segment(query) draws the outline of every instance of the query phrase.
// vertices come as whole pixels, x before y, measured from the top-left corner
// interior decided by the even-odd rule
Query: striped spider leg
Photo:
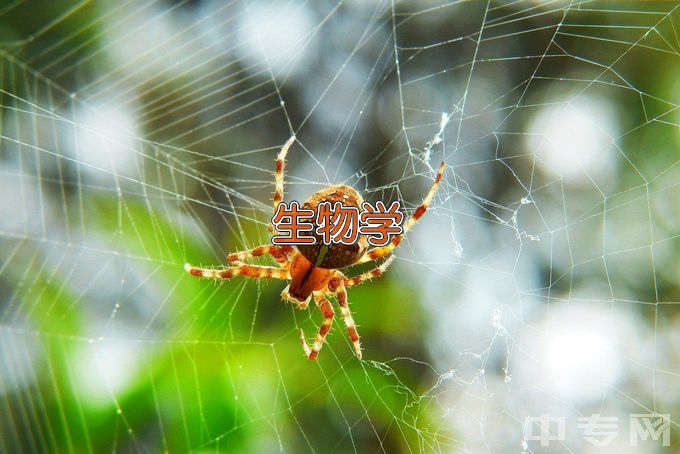
[[[373,248],[357,261],[356,264],[364,263],[378,259],[391,253],[399,244],[405,234],[409,231],[428,209],[440,183],[445,167],[445,162],[441,162],[440,166],[434,182],[430,190],[419,207],[415,211],[411,217],[404,223],[402,233],[393,237],[389,244],[385,246]]]

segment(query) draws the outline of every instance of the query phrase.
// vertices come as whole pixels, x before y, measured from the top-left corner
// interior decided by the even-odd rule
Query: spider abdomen
[[[316,239],[316,244],[297,246],[300,253],[315,266],[322,268],[333,269],[345,267],[353,264],[362,257],[368,246],[366,235],[357,235],[357,240],[350,244],[338,243],[324,244],[322,236],[316,233],[317,225],[316,220],[311,220],[314,226],[313,235]],[[360,194],[352,187],[345,185],[334,185],[316,192],[305,202],[303,207],[315,211],[322,202],[328,202],[332,205],[338,202],[347,207],[357,207],[360,211],[363,200]],[[354,228],[358,230],[358,220]]]

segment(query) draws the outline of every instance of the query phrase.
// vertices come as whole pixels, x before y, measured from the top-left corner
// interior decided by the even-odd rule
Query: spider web
[[[86,451],[491,452],[581,452],[591,448],[576,420],[596,413],[618,418],[620,430],[608,449],[629,449],[628,420],[630,414],[671,414],[671,440],[678,437],[680,382],[678,286],[679,196],[680,11],[677,2],[525,1],[487,2],[456,1],[238,2],[196,1],[50,2],[49,6],[17,1],[0,6],[0,189],[0,451]],[[183,263],[222,266],[227,253],[269,243],[274,156],[293,133],[297,138],[287,161],[286,200],[302,200],[328,184],[343,182],[360,190],[368,200],[400,200],[411,213],[428,190],[440,160],[447,160],[446,174],[430,209],[396,251],[397,260],[383,277],[349,290],[349,299],[364,347],[364,361],[355,360],[341,320],[337,319],[316,363],[304,359],[297,329],[314,336],[321,318],[318,310],[298,311],[278,298],[286,283],[236,279],[218,284],[185,275]],[[526,432],[525,419],[543,414],[566,418],[566,435],[544,448]],[[650,453],[663,449],[660,441],[645,441],[638,447]]]

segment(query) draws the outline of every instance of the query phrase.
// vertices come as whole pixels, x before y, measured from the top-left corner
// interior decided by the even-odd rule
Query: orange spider
[[[347,266],[365,263],[387,256],[400,243],[403,234],[409,231],[420,217],[425,213],[434,195],[442,177],[444,166],[442,162],[433,185],[422,203],[404,224],[402,234],[393,237],[387,245],[368,250],[367,235],[360,235],[357,242],[349,245],[342,243],[326,245],[319,241],[315,244],[294,246],[282,245],[262,245],[251,250],[228,254],[227,260],[231,266],[225,269],[204,269],[185,264],[185,271],[194,276],[218,279],[229,279],[237,275],[256,278],[274,278],[292,281],[282,292],[282,298],[295,304],[298,309],[307,309],[312,296],[323,315],[323,321],[312,347],[308,346],[301,328],[300,337],[305,354],[311,360],[315,360],[331,327],[335,312],[326,295],[335,295],[357,358],[362,358],[359,336],[348,305],[346,288],[381,275],[394,259],[392,255],[379,266],[355,277],[346,277],[339,269]],[[320,203],[340,201],[347,206],[361,207],[363,199],[355,189],[345,185],[333,185],[316,192],[304,203],[304,208],[315,210]],[[276,159],[275,188],[273,207],[275,213],[283,198],[285,157],[289,149],[295,141],[294,135],[283,146]],[[244,264],[243,260],[264,255],[269,254],[278,262],[279,267]],[[271,223],[268,228],[275,233]]]

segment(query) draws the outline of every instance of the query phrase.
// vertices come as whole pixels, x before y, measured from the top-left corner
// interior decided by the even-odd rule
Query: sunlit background
[[[680,441],[680,7],[676,1],[261,1],[173,0],[140,1],[8,0],[0,4],[0,452],[40,452],[678,452]],[[322,319],[316,308],[301,312],[279,299],[285,282],[238,279],[215,283],[185,275],[183,263],[223,266],[227,253],[269,243],[274,160],[279,149],[295,133],[287,164],[286,200],[302,200],[330,183],[351,184],[372,202],[400,200],[409,213],[421,202],[443,158],[448,166],[431,208],[396,251],[396,260],[384,277],[351,289],[348,297],[364,345],[364,361],[355,359],[341,319],[337,319],[317,362],[307,361],[298,339],[299,327],[311,338]],[[670,414],[671,447],[651,438],[631,447],[628,418],[636,414]],[[618,418],[617,435],[605,446],[594,446],[577,422],[594,414]],[[539,427],[524,424],[541,415],[565,419],[565,435],[542,447]]]

